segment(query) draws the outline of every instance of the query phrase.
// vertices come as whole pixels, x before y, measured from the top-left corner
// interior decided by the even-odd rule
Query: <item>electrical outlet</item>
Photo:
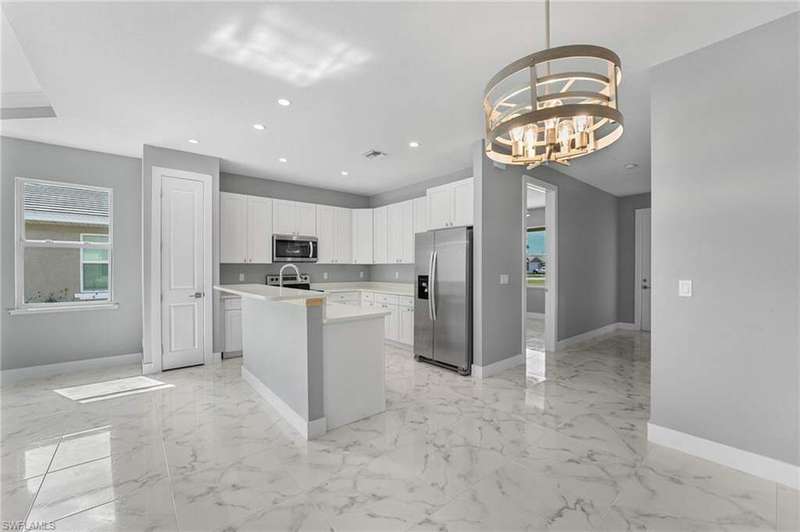
[[[679,297],[692,297],[692,280],[679,280]]]
[[[500,274],[500,283],[501,285],[505,285],[509,284],[509,275],[507,274]]]
[[[363,272],[362,270],[361,272],[359,272],[361,280],[362,279],[363,279],[365,274],[364,270]]]
[[[323,278],[324,280],[328,280],[328,272],[323,272]]]
[[[394,278],[397,279],[399,279],[399,272],[395,272]]]
[[[240,282],[243,282],[245,279],[245,274],[240,272],[238,278]]]

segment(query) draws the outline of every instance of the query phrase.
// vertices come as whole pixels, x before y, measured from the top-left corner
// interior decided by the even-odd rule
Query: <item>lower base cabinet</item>
[[[241,299],[237,297],[223,298],[224,334],[223,353],[238,353],[242,351],[242,322]]]

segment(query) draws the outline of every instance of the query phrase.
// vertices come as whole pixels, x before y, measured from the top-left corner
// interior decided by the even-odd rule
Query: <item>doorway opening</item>
[[[544,380],[546,376],[545,354],[556,349],[557,311],[557,187],[526,175],[523,182],[523,233],[522,238],[523,254],[522,311],[523,319],[523,350],[526,362],[526,372],[529,377],[538,380]]]
[[[652,282],[651,275],[651,208],[635,209],[635,261],[634,292],[635,296],[634,309],[634,321],[637,329],[646,332],[651,331],[651,294]]]

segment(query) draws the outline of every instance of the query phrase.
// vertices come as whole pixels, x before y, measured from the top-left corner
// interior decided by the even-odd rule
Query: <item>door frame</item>
[[[545,351],[556,351],[558,324],[558,186],[541,180],[523,173],[521,200],[521,231],[520,238],[522,249],[522,289],[521,293],[522,325],[521,354],[525,355],[527,346],[526,338],[527,318],[527,280],[525,247],[527,243],[527,191],[529,185],[545,190],[546,198],[545,222],[546,232],[547,271],[545,283]]]
[[[641,234],[641,223],[642,216],[646,213],[650,215],[651,223],[651,236],[652,234],[652,217],[651,208],[642,208],[634,210],[635,218],[635,263],[634,286],[634,322],[636,330],[641,330],[641,320],[642,292],[640,278],[641,280],[641,268],[642,252],[640,240]],[[651,282],[652,280],[652,239],[651,241]],[[651,304],[651,329],[652,327],[652,302]]]
[[[144,265],[143,275],[149,274],[150,285],[149,306],[145,306],[145,328],[149,330],[149,345],[151,356],[150,362],[143,364],[143,373],[156,373],[162,371],[163,344],[162,331],[162,255],[161,251],[162,243],[162,181],[164,177],[195,180],[203,183],[203,207],[205,215],[203,224],[204,248],[203,259],[205,263],[203,285],[205,296],[203,315],[203,340],[204,364],[213,361],[213,261],[212,257],[213,239],[213,191],[211,175],[161,167],[153,166],[150,192],[151,214],[151,222],[149,234],[150,248],[150,262]]]

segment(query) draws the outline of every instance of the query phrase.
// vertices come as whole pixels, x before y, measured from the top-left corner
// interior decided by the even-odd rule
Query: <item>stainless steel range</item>
[[[306,290],[310,290],[310,275],[308,274],[284,274],[283,277],[283,286],[290,288]],[[280,275],[266,275],[266,284],[270,286],[280,286]]]

